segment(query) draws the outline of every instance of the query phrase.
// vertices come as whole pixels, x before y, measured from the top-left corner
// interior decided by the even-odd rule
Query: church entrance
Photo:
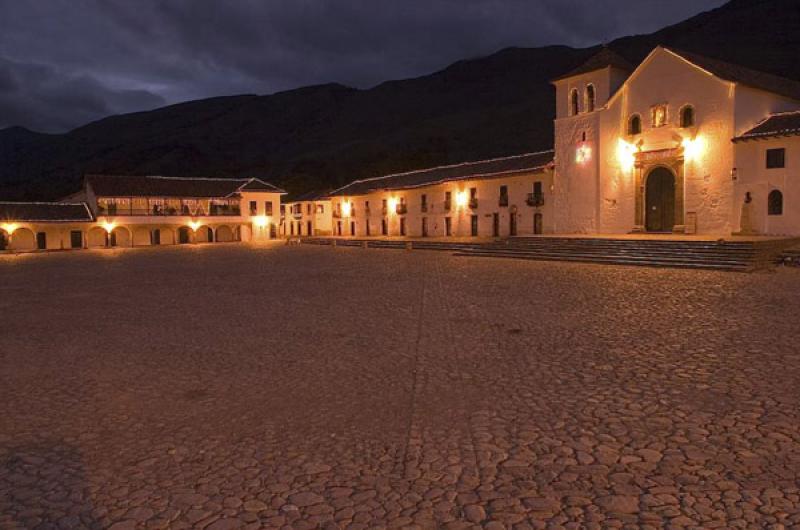
[[[650,232],[672,232],[675,225],[675,204],[676,200],[675,185],[675,176],[669,169],[662,167],[656,167],[647,177],[645,194],[646,230]]]

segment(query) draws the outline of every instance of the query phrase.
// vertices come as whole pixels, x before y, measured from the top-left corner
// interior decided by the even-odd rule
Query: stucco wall
[[[540,172],[494,178],[458,181],[412,189],[371,193],[363,196],[334,198],[333,205],[352,202],[355,214],[351,217],[333,218],[335,234],[338,221],[342,223],[343,235],[350,235],[350,222],[356,221],[356,236],[366,236],[369,221],[369,236],[381,236],[381,220],[385,218],[388,224],[389,236],[400,236],[400,219],[405,218],[407,237],[422,237],[422,219],[427,218],[429,237],[442,237],[446,236],[445,217],[451,217],[452,237],[465,237],[471,235],[471,215],[478,215],[478,237],[493,237],[494,214],[498,214],[499,236],[509,236],[512,214],[516,217],[517,235],[533,234],[534,229],[534,216],[536,212],[542,214],[543,232],[553,233],[551,181],[553,175],[549,170]],[[527,194],[532,193],[535,181],[541,181],[545,201],[543,206],[535,207],[526,204]],[[468,196],[471,187],[477,188],[478,207],[474,209],[458,204],[458,193],[464,193]],[[407,214],[399,215],[390,209],[386,216],[382,215],[382,200],[386,199],[387,203],[400,202],[401,198],[405,200]],[[508,206],[499,206],[499,191],[502,184],[508,187]],[[451,210],[447,211],[444,205],[446,191],[452,192]],[[427,213],[421,210],[421,197],[424,193],[427,197]],[[366,202],[369,202],[369,215],[367,215]]]
[[[740,230],[742,213],[746,191],[751,193],[752,201],[748,207],[751,228],[758,233],[768,235],[800,235],[800,136],[743,141],[735,144],[737,179],[734,187],[735,191],[732,214],[735,230]],[[775,148],[786,148],[785,158],[786,168],[766,169],[766,150]],[[769,192],[776,189],[783,193],[783,214],[779,216],[768,215],[767,200]]]

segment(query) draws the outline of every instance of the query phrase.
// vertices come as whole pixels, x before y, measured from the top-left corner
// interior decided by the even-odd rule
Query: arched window
[[[768,215],[782,215],[783,211],[783,193],[779,190],[774,190],[769,193],[768,198]]]
[[[641,125],[641,118],[638,114],[634,114],[634,115],[630,117],[628,127],[628,135],[637,135],[641,133],[642,126]]]
[[[585,106],[586,112],[593,112],[595,109],[595,90],[594,85],[590,84],[586,86],[585,101]]]
[[[680,127],[684,128],[691,127],[695,126],[695,113],[694,108],[690,105],[686,105],[688,106],[683,107],[680,113]]]
[[[570,115],[573,116],[578,114],[579,104],[578,95],[578,91],[575,89],[573,89],[570,94]]]

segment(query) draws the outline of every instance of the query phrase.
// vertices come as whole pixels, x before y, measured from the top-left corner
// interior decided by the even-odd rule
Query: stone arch
[[[25,251],[34,250],[37,248],[36,239],[36,235],[30,228],[19,227],[11,234],[10,243],[10,249],[17,251]]]
[[[102,248],[107,246],[108,242],[108,235],[107,231],[103,227],[96,226],[89,229],[87,236],[87,248]]]
[[[596,93],[595,88],[593,84],[589,83],[585,89],[585,106],[586,112],[592,112],[595,110],[596,98]]]
[[[192,243],[193,235],[191,227],[187,226],[179,226],[176,232],[177,238],[176,240],[178,244],[187,244]]]
[[[198,243],[208,243],[214,241],[214,236],[213,229],[209,226],[203,225],[198,227],[195,231],[195,241]]]
[[[124,226],[116,226],[109,235],[109,246],[116,247],[128,247],[132,246],[132,237],[131,230]]]
[[[215,233],[215,242],[230,242],[234,241],[234,232],[229,225],[221,225],[216,228]]]

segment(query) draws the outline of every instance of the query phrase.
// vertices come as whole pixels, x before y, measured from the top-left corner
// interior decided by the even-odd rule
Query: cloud
[[[408,0],[232,0],[221,2],[214,0],[51,0],[43,2],[0,1],[0,76],[0,126],[17,124],[49,131],[65,130],[111,113],[127,112],[190,99],[240,93],[269,93],[311,84],[334,82],[364,88],[388,80],[424,75],[461,59],[489,54],[505,47],[556,44],[587,46],[632,33],[646,33],[721,4],[723,0],[612,0],[601,2],[594,0]]]

